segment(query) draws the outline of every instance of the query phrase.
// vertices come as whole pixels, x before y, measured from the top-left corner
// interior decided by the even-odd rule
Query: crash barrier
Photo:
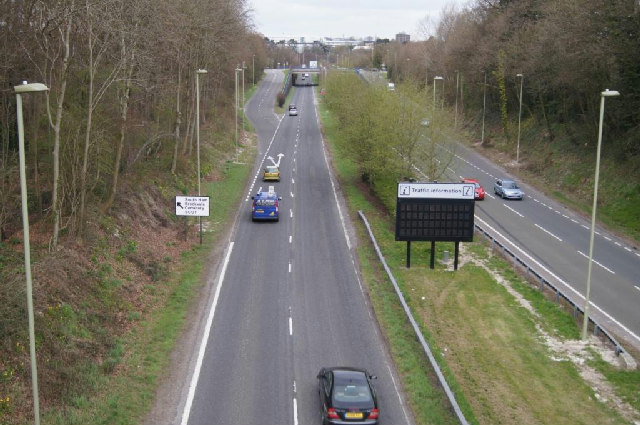
[[[476,232],[481,233],[490,243],[492,249],[501,253],[504,258],[510,258],[510,261],[516,271],[520,265],[524,270],[525,276],[528,281],[533,279],[538,283],[537,287],[542,293],[547,288],[552,291],[556,303],[566,302],[573,311],[573,316],[576,320],[581,313],[584,318],[584,309],[576,303],[560,289],[527,263],[526,261],[519,257],[502,243],[495,238],[487,231],[479,225],[475,224]],[[589,315],[589,323],[593,325],[593,334],[596,336],[602,336],[613,345],[616,355],[626,352],[622,346],[613,336],[613,335],[604,328]]]
[[[383,256],[367,220],[362,211],[358,211],[359,216],[363,220],[378,256],[387,274],[393,285],[407,317],[412,326],[415,333],[437,376],[439,382],[446,394],[460,424],[465,425],[469,425],[457,402],[455,396],[451,390],[424,337],[408,306],[400,289]]]

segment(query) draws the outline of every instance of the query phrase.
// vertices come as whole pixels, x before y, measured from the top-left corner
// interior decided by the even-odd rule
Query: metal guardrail
[[[481,233],[487,239],[491,241],[491,249],[501,251],[503,256],[511,256],[513,265],[517,269],[518,264],[524,268],[527,280],[532,276],[539,282],[538,289],[542,292],[547,286],[555,295],[555,302],[558,303],[563,300],[571,306],[573,310],[573,315],[576,319],[581,312],[584,316],[584,309],[577,304],[561,290],[518,256],[479,225],[475,224],[476,230]],[[614,347],[616,355],[623,353],[627,352],[618,341],[614,338],[612,334],[603,327],[589,315],[589,322],[593,324],[593,334],[596,336],[603,335]]]
[[[469,425],[457,402],[455,396],[451,390],[424,337],[408,306],[400,289],[393,275],[384,258],[366,217],[362,211],[358,211],[358,214],[363,221],[366,227],[379,259],[394,287],[395,291],[412,326],[414,331],[438,378],[440,384],[443,388],[458,419],[462,425]],[[558,304],[562,299],[573,308],[573,315],[576,319],[580,313],[584,314],[584,310],[555,285],[543,276],[526,262],[479,225],[475,224],[475,229],[491,242],[491,248],[502,253],[503,257],[510,256],[515,270],[519,265],[524,268],[527,280],[531,277],[535,278],[539,283],[538,288],[542,293],[547,286],[555,295],[555,300]],[[593,335],[598,336],[603,335],[614,347],[616,355],[627,352],[620,343],[603,327],[590,316],[588,321],[593,324]]]
[[[440,384],[444,390],[457,417],[461,425],[468,425],[467,421],[457,402],[457,401],[432,353],[428,344],[424,338],[419,326],[415,320],[394,277],[383,256],[367,220],[362,211],[358,211],[359,216],[363,221],[368,231],[369,235],[381,262],[385,270],[395,289],[396,293],[411,324],[415,333],[437,376]]]

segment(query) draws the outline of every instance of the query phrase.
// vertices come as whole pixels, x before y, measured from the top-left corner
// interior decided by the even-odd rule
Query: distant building
[[[396,34],[396,41],[402,43],[406,43],[410,41],[410,35],[403,32]]]

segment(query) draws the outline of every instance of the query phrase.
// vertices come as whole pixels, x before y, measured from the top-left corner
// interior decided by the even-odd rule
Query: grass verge
[[[355,211],[361,210],[366,214],[382,250],[416,318],[422,325],[422,330],[470,423],[503,424],[616,424],[631,423],[630,417],[622,417],[610,403],[599,401],[596,392],[581,376],[582,371],[562,352],[553,351],[542,337],[548,335],[562,342],[571,343],[580,337],[573,318],[543,296],[516,275],[505,261],[492,255],[481,243],[463,244],[468,256],[474,260],[465,262],[456,273],[440,265],[434,270],[428,269],[429,250],[418,244],[414,244],[411,269],[405,267],[405,245],[395,242],[392,220],[360,184],[358,167],[340,151],[340,143],[335,143],[340,134],[328,111],[320,104],[320,115],[343,190],[347,197],[352,219],[359,224]],[[455,423],[441,390],[437,389],[429,366],[408,327],[404,314],[363,232],[362,226],[358,224],[361,243],[358,250],[362,271],[378,320],[387,339],[418,424],[442,424]],[[636,407],[640,384],[636,372],[620,371],[599,360],[596,354],[592,363],[598,363],[600,372],[618,379],[612,382],[624,400]],[[518,298],[523,298],[532,306],[532,310],[525,309]],[[453,251],[448,244],[438,244],[436,249]],[[604,373],[609,366],[613,369],[609,374]]]

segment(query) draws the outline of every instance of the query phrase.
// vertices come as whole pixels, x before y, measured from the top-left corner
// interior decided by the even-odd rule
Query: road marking
[[[289,320],[289,333],[291,337],[293,335],[292,318],[290,315]]]
[[[297,406],[297,401],[295,397],[293,399],[293,411],[294,421],[294,425],[298,425],[298,421]]]
[[[524,215],[523,215],[517,211],[507,205],[503,203],[503,204],[506,208],[510,210],[521,217],[524,218]]]
[[[187,425],[191,408],[195,394],[195,390],[197,385],[206,347],[209,340],[209,336],[219,297],[229,261],[230,256],[235,242],[231,242],[228,249],[223,265],[218,283],[205,328],[201,341],[201,343],[195,367],[189,387],[189,390],[182,417],[181,425]]]
[[[640,291],[640,287],[638,286],[634,286],[636,290],[637,289],[639,291]]]
[[[290,235],[289,238],[289,242],[291,245],[292,241],[292,235]]]
[[[587,230],[591,230],[589,229],[591,228],[583,224],[581,226]]]
[[[562,239],[557,236],[544,228],[535,223],[533,224],[541,230],[553,237],[557,239],[558,241],[562,242]]]
[[[290,262],[288,265],[289,274],[290,272],[291,274],[292,268],[292,266]]]
[[[596,264],[607,271],[613,274],[615,274],[615,272],[603,265],[597,261],[593,259],[592,258],[592,262]],[[577,251],[578,253],[588,259],[589,258],[588,255],[585,254],[580,251]]]
[[[293,216],[293,211],[294,210],[290,209],[290,218],[294,217]]]
[[[579,292],[565,281],[556,275],[550,270],[517,245],[494,228],[488,223],[475,215],[475,219],[481,222],[484,226],[492,231],[495,235],[499,235],[501,238],[512,246],[536,265],[541,270],[547,273],[559,282],[568,290],[584,301],[585,297]],[[589,304],[595,309],[602,314],[609,320],[621,328],[625,332],[636,340],[640,342],[640,336],[636,335],[634,332],[590,300]]]

